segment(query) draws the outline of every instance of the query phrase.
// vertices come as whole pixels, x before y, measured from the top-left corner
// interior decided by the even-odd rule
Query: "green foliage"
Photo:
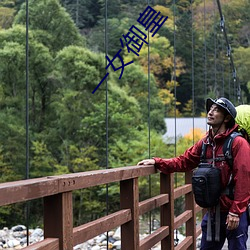
[[[16,225],[17,221],[25,221],[24,212],[24,205],[23,203],[19,203],[17,204],[9,205],[0,207],[0,226],[1,228]],[[14,215],[16,216],[13,216]]]
[[[56,162],[53,158],[51,154],[48,150],[44,142],[33,141],[32,144],[31,151],[33,152],[33,156],[31,161],[30,164],[31,164],[30,171],[30,178],[47,176],[55,174],[53,173],[53,169]]]
[[[29,18],[30,22],[29,27],[32,30],[36,31],[36,38],[45,45],[54,51],[58,51],[66,46],[73,45],[83,45],[83,39],[80,35],[78,30],[75,26],[71,18],[64,8],[60,5],[58,0],[42,0],[38,2],[34,0],[30,0],[29,3]],[[14,25],[19,24],[26,25],[26,7],[24,3],[15,18]]]
[[[97,23],[100,18],[101,12],[101,7],[102,5],[99,0],[87,0],[83,1],[67,0],[61,0],[62,5],[65,7],[70,14],[76,25],[78,27],[81,29],[86,28],[93,27]]]
[[[128,92],[128,94],[136,98],[137,101],[140,106],[143,122],[146,123],[148,122],[149,110],[148,112],[149,106],[149,98],[150,100],[150,121],[151,127],[155,129],[160,132],[164,132],[164,106],[162,101],[159,97],[156,79],[153,74],[149,75],[143,71],[143,68],[139,65],[134,63],[125,68],[123,77],[118,81],[118,75],[114,75],[114,77],[118,83],[122,88]],[[150,96],[148,91],[150,87]],[[130,61],[130,59],[126,59],[124,60]],[[149,85],[148,82],[148,76],[149,78]]]
[[[5,109],[5,112],[0,112],[0,135],[1,149],[0,153],[1,157],[1,182],[12,181],[16,180],[23,179],[25,175],[25,129],[21,119],[17,115],[14,109],[10,108],[11,109]]]
[[[124,142],[122,139],[118,139],[115,144],[110,146],[110,152],[111,154],[109,158],[111,167],[119,167],[127,165],[136,165],[140,160],[154,156],[165,158],[171,157],[171,152],[166,144],[163,142],[161,134],[157,133],[153,128],[150,132],[150,138],[149,137],[149,132],[147,128],[142,129],[144,130],[137,131],[132,139]],[[148,143],[150,139],[150,154],[149,156],[149,147]]]
[[[123,141],[119,138],[116,143],[110,146],[110,152],[109,159],[111,168],[112,167],[133,166],[143,159],[149,158],[155,156],[165,158],[171,157],[171,146],[168,146],[163,142],[161,134],[157,133],[153,128],[150,132],[150,136],[148,129],[144,127],[144,129],[136,133],[134,139]],[[142,177],[139,179],[140,195],[140,199],[143,200],[149,197],[149,181],[148,177]],[[159,176],[154,174],[151,178],[152,187],[151,185],[151,194],[154,195],[159,194]],[[150,148],[149,145],[149,139],[150,141]]]
[[[0,8],[0,30],[1,28],[6,29],[10,27],[13,21],[14,17],[14,10],[13,8],[1,7]]]
[[[10,207],[11,206],[1,206],[0,209],[0,216],[1,214],[0,221],[0,225],[2,225],[1,229],[2,228],[4,227],[2,226],[7,224],[8,217],[9,217],[11,212]]]
[[[232,40],[233,38],[234,43],[237,47],[241,45],[245,47],[249,47],[249,40],[250,36],[249,29],[249,20],[250,4],[248,0],[240,0],[236,1],[230,0],[229,3],[224,5],[223,8],[224,13],[227,17],[227,28],[233,37]]]
[[[103,197],[100,190],[103,190],[102,187],[93,187],[95,188],[91,188],[82,190],[78,190],[73,193],[74,209],[75,207],[74,214],[74,225],[80,225],[82,224],[98,218],[105,215],[106,208],[106,204],[105,199],[106,193]]]
[[[107,33],[107,42],[108,46],[107,48],[108,52],[107,53],[112,56],[113,56],[118,52],[121,47],[121,45],[120,38],[124,38],[123,37],[122,35],[127,33],[130,26],[134,24],[135,20],[132,19],[127,17],[121,18],[123,19],[117,18],[112,17],[114,18],[109,17],[105,22],[105,19],[101,19],[96,26],[91,29],[88,35],[88,39],[87,40],[88,46],[91,50],[103,52],[106,50],[103,39],[104,37],[103,31],[105,27],[105,23],[106,21],[106,26],[107,28],[105,32]],[[125,52],[122,50],[121,55]],[[97,41],[94,44],[93,41]]]
[[[71,172],[83,172],[92,170],[96,170],[98,168],[97,161],[98,157],[97,153],[97,149],[93,146],[78,149],[75,145],[70,145],[69,148],[69,152],[65,164],[69,166],[70,173]]]
[[[4,153],[4,149],[3,145],[1,145],[0,150],[0,177],[1,183],[7,182],[12,180],[11,177],[12,175],[13,177],[14,173],[12,165],[8,162]]]
[[[242,47],[240,47],[235,50],[235,62],[236,66],[239,70],[238,69],[238,74],[241,76],[240,81],[246,84],[243,85],[244,92],[246,93],[246,97],[244,98],[248,97],[246,101],[246,104],[249,100],[249,96],[250,90],[249,86],[250,78],[250,74],[249,69],[250,65],[249,61],[250,51],[250,47],[246,48]]]
[[[4,105],[9,101],[12,106],[16,108],[20,111],[22,106],[22,102],[19,95],[22,93],[24,93],[22,85],[25,79],[25,74],[24,76],[25,68],[25,55],[23,46],[15,42],[7,42],[9,43],[4,42],[0,48],[0,81],[3,85],[4,95]],[[8,98],[11,97],[11,99]]]

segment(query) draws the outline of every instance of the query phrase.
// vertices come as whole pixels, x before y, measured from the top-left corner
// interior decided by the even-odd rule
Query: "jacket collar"
[[[236,124],[231,128],[227,129],[224,133],[222,133],[215,135],[214,139],[212,136],[212,131],[211,127],[207,133],[207,142],[211,142],[210,143],[214,141],[217,141],[215,142],[223,140],[229,135],[233,132],[236,131],[238,131],[238,124]]]

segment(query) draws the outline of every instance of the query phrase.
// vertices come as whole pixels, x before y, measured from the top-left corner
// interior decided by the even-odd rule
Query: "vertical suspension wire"
[[[207,96],[207,52],[206,35],[206,0],[204,0],[204,92],[206,98]]]
[[[176,22],[176,2],[177,1],[173,0],[173,24],[174,28],[173,35],[173,45],[174,49],[173,58],[173,72],[174,90],[174,98],[175,96],[174,103],[174,113],[175,117],[174,122],[175,131],[174,150],[174,156],[176,156],[177,152],[177,115],[176,99],[177,95],[176,78],[176,26],[175,28]],[[175,188],[177,184],[177,175],[175,172]]]
[[[26,64],[25,71],[26,69],[26,96],[25,100],[26,104],[25,103],[26,109],[26,117],[25,121],[26,127],[26,170],[25,179],[29,179],[29,0],[26,0],[26,44],[25,48]],[[29,216],[30,206],[30,202],[26,202],[25,208],[26,224],[26,231],[27,229],[26,235],[27,245],[29,245]]]
[[[148,158],[151,158],[151,127],[150,110],[150,100],[151,96],[150,85],[150,34],[149,30],[151,29],[148,29],[148,66],[148,87],[147,85],[148,89]],[[150,210],[149,215],[149,232],[151,235],[152,227],[152,213]],[[152,193],[151,186],[151,175],[148,176],[149,193],[149,197],[151,197]],[[147,3],[149,7],[150,0],[147,0]]]
[[[174,67],[173,72],[174,90],[174,96],[175,98],[174,105],[175,123],[175,151],[174,153],[176,157],[177,151],[176,145],[177,143],[176,139],[177,135],[177,128],[176,123],[177,123],[176,119],[177,113],[177,104],[176,100],[177,94],[176,77],[176,26],[175,28],[176,22],[176,2],[177,1],[173,0],[173,21],[174,25],[173,40],[174,52],[173,57],[173,61]]]
[[[195,141],[195,133],[194,129],[195,123],[194,125],[195,113],[195,107],[194,102],[195,104],[195,100],[194,77],[194,15],[193,4],[193,0],[191,0],[191,30],[192,48],[192,68],[191,72],[192,86],[192,108],[193,124],[193,145]]]
[[[215,2],[216,0],[213,1],[214,13],[214,90],[217,91],[217,40],[216,23],[217,23],[216,20],[215,6],[216,4]],[[217,97],[217,94],[215,91],[216,95]]]
[[[174,154],[176,157],[177,153],[177,100],[176,102],[177,96],[176,71],[176,2],[177,1],[173,0],[173,25],[174,23],[173,42],[174,52],[173,59],[174,67],[173,71],[174,91],[174,95],[175,99],[174,104],[174,111],[175,117],[174,121],[175,131],[175,141]],[[179,242],[177,229],[176,228],[175,233],[176,233],[175,244],[178,245],[178,241]],[[175,187],[177,187],[177,173],[175,173]]]
[[[26,125],[26,173],[25,178],[28,179],[29,179],[29,15],[28,4],[28,0],[26,0],[26,45],[25,49],[26,59],[26,121],[25,119]]]
[[[108,157],[109,135],[108,131],[109,125],[108,114],[109,116],[108,103],[108,78],[105,79],[106,85],[105,95],[106,99],[106,113],[105,117],[106,121],[105,120],[106,126],[106,169],[110,168],[109,167]],[[108,28],[107,22],[108,16],[108,0],[105,0],[105,53],[106,57],[104,58],[107,58],[108,52],[108,38],[107,34]],[[108,215],[109,211],[109,187],[107,183],[106,185],[106,215]],[[108,231],[107,233],[107,244],[106,246],[108,250]],[[107,66],[107,59],[105,59],[105,69]]]

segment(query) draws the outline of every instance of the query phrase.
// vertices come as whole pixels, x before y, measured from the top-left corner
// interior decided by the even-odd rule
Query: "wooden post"
[[[190,250],[196,250],[196,213],[195,208],[196,204],[194,199],[193,192],[191,192],[185,195],[185,210],[192,210],[192,216],[186,223],[186,236],[191,236],[193,237],[193,241],[192,245],[187,249]],[[191,182],[192,172],[186,172],[185,175],[185,183],[187,184],[191,184]]]
[[[121,226],[121,249],[138,250],[139,250],[139,197],[138,178],[134,178],[134,179],[125,180],[120,182],[120,203],[121,209],[131,209],[131,212],[132,220],[122,225]]]
[[[168,226],[169,228],[169,234],[166,238],[161,241],[161,249],[164,250],[173,250],[174,248],[174,181],[173,174],[166,175],[162,173],[160,175],[160,193],[163,194],[169,194],[169,203],[165,204],[162,206],[160,211],[161,215],[161,226]]]
[[[72,192],[64,192],[66,193],[55,194],[57,195],[49,196],[44,198],[44,238],[59,238],[59,242],[60,250],[73,250],[73,222],[72,199]]]

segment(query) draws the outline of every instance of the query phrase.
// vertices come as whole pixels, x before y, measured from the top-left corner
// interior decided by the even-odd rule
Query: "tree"
[[[237,84],[239,84],[240,82],[242,89],[243,89],[246,96],[243,98],[247,100],[242,100],[247,103],[250,101],[249,95],[250,91],[249,85],[250,87],[250,77],[249,68],[250,64],[249,64],[250,48],[238,47],[240,48],[235,49],[235,62],[238,74],[240,77],[238,80]]]
[[[33,156],[30,163],[30,177],[33,178],[48,176],[56,174],[55,173],[54,166],[56,165],[56,161],[48,150],[47,147],[44,142],[34,141],[32,141],[31,151],[33,152]]]
[[[106,25],[107,29],[105,31],[105,18],[101,19],[95,27],[89,31],[87,38],[87,43],[89,48],[94,51],[97,51],[105,53],[107,48],[107,53],[112,56],[113,56],[122,48],[120,40],[121,39],[123,34],[127,34],[126,33],[132,24],[133,25],[134,21],[133,19],[126,17],[119,19],[121,18],[116,18],[112,17],[114,18],[108,18],[106,21]],[[121,53],[122,56],[124,53],[124,49]],[[106,46],[105,43],[105,35],[106,37]],[[95,41],[94,43],[92,42]]]
[[[91,28],[96,25],[96,24],[101,17],[101,5],[100,1],[96,0],[87,0],[83,1],[75,0],[61,0],[62,5],[65,7],[70,14],[76,25],[79,29],[84,29],[89,30],[87,29]]]
[[[250,5],[249,1],[245,0],[234,1],[230,0],[227,4],[222,5],[223,7],[223,12],[226,18],[227,30],[231,36],[232,42],[237,47],[241,45],[245,47],[250,45],[249,44],[248,42],[249,38],[249,34],[248,30],[245,34],[244,30],[245,32],[248,26],[249,28],[249,17]]]
[[[158,95],[158,89],[156,85],[156,80],[153,74],[148,75],[139,64],[134,63],[125,68],[124,72],[124,76],[119,80],[118,78],[119,74],[114,74],[113,76],[115,80],[119,85],[122,89],[126,90],[129,96],[133,96],[137,101],[140,106],[141,114],[143,118],[142,122],[146,124],[148,122],[149,110],[150,109],[150,118],[151,128],[155,129],[162,132],[165,128],[164,121],[164,105],[161,98]],[[148,86],[150,89],[150,97],[148,91]],[[125,62],[131,60],[125,58]],[[150,108],[149,106],[149,97],[150,99]]]
[[[86,49],[74,46],[70,46],[58,53],[55,62],[55,66],[54,77],[58,83],[58,90],[53,99],[56,101],[52,104],[56,116],[60,125],[56,132],[58,140],[57,143],[67,142],[67,146],[74,142],[79,147],[94,146],[98,148],[99,156],[102,162],[101,165],[105,164],[105,158],[106,122],[106,100],[105,93],[102,85],[94,94],[90,94],[105,74],[105,66],[103,56],[92,52]],[[108,116],[109,124],[109,143],[116,142],[117,136],[121,137],[128,138],[129,128],[136,127],[141,123],[138,104],[134,98],[129,96],[125,90],[121,90],[116,84],[111,72],[109,79],[109,112]],[[50,145],[55,149],[55,139]]]
[[[1,4],[0,7],[0,30],[1,28],[5,29],[10,28],[14,18],[14,14],[15,10],[12,8],[5,7],[1,7]]]
[[[6,175],[5,180],[23,179],[25,175],[25,134],[25,114],[24,110],[25,96],[25,92],[23,86],[23,82],[25,82],[24,73],[24,62],[25,60],[24,47],[16,42],[2,42],[0,49],[0,73],[1,93],[0,104],[1,110],[0,114],[1,118],[0,127],[0,138],[5,159],[4,161],[7,166],[14,171],[15,175]],[[0,31],[0,38],[2,33],[6,31]]]
[[[148,51],[148,47],[144,43],[141,49],[138,56],[133,53],[126,53],[124,61],[131,61],[133,60],[135,64],[141,65],[146,75],[148,71],[148,67],[150,67],[150,72],[154,75],[156,86],[158,87],[159,91],[158,95],[161,100],[161,102],[167,104],[166,109],[171,110],[169,113],[173,111],[174,106],[172,105],[174,102],[173,93],[169,92],[174,90],[173,88],[169,90],[167,86],[170,86],[173,81],[174,77],[174,67],[173,52],[173,48],[170,43],[165,37],[161,37],[157,34],[149,39],[150,43],[149,52]],[[178,62],[178,67],[176,67],[176,76],[179,76],[183,71],[183,63],[180,58],[175,58]],[[176,86],[178,86],[178,82],[176,82]],[[150,60],[148,63],[148,58]]]
[[[1,149],[1,153],[3,157],[3,165],[1,169],[1,182],[20,180],[25,178],[25,135],[24,120],[22,120],[22,117],[16,115],[16,113],[13,114],[13,108],[9,108],[0,113],[1,122],[0,123],[0,133]]]
[[[30,30],[29,47],[29,84],[31,89],[30,93],[31,103],[31,124],[35,129],[37,131],[41,131],[45,123],[47,122],[45,114],[49,106],[51,93],[55,92],[50,76],[52,69],[52,58],[49,49],[35,39],[34,33]],[[17,25],[10,29],[0,33],[0,40],[4,46],[2,49],[2,65],[1,69],[2,73],[2,81],[5,87],[5,95],[20,96],[24,102],[25,91],[25,69],[26,65],[25,60],[25,27]],[[23,105],[19,108],[24,111],[24,103],[17,101],[19,102],[12,105]]]
[[[30,19],[29,29],[35,31],[35,35],[36,39],[47,47],[54,52],[58,51],[66,46],[73,45],[83,45],[84,41],[73,21],[70,16],[62,6],[60,5],[58,0],[42,0],[38,2],[34,0],[30,0],[29,3],[29,21]],[[26,8],[24,3],[16,16],[14,21],[14,25],[19,24],[26,25]]]

